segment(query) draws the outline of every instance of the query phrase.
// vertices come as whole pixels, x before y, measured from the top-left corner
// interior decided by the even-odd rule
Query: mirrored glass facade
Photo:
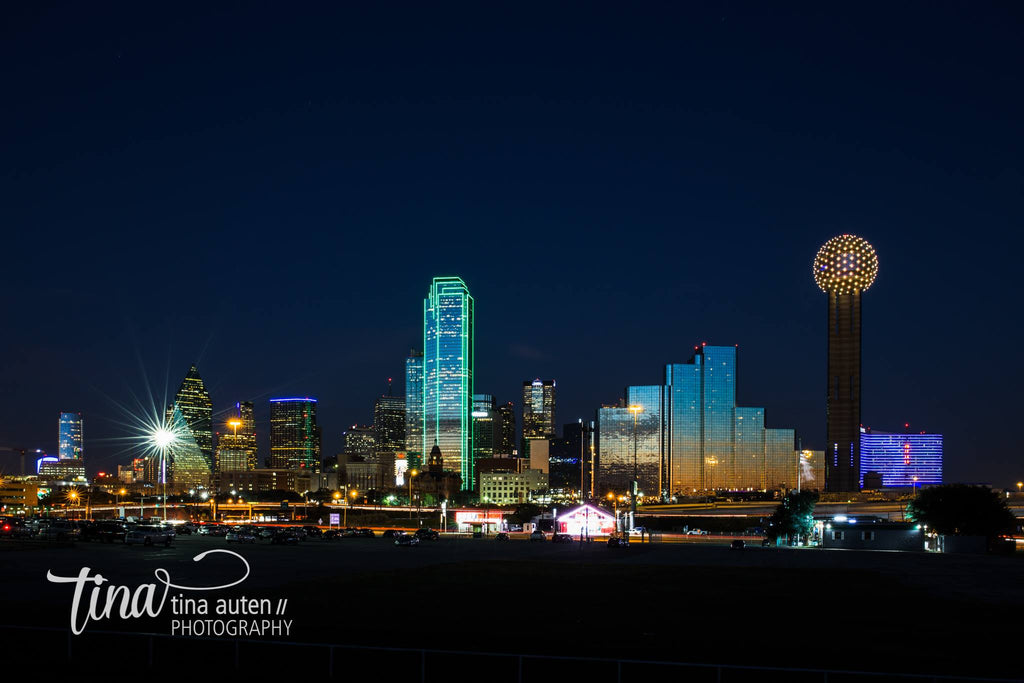
[[[429,452],[435,444],[440,448],[445,469],[461,474],[462,489],[472,489],[475,481],[472,436],[472,409],[474,356],[474,301],[463,281],[456,277],[440,277],[433,280],[430,291],[424,302],[424,335],[423,446],[420,452]]]
[[[652,431],[641,448],[644,462],[649,469],[642,473],[644,493],[660,491],[664,496],[683,496],[711,490],[764,490],[782,486],[795,488],[798,460],[794,456],[793,429],[765,429],[765,410],[759,407],[737,407],[736,402],[736,347],[704,346],[695,348],[694,357],[687,363],[666,365],[664,387],[628,387],[625,405],[642,405],[644,413],[652,419],[644,425]],[[616,439],[619,428],[615,409],[609,408],[605,418],[610,435],[598,435],[599,477],[613,475],[621,454]],[[612,449],[608,470],[601,457],[606,446]]]
[[[207,460],[189,427],[188,422],[179,406],[174,405],[170,412],[169,419],[170,429],[175,435],[175,439],[167,448],[164,465],[166,481],[179,491],[196,487],[208,487],[211,481],[212,469],[212,462]]]

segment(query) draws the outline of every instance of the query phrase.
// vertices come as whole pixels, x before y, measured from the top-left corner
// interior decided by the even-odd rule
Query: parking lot
[[[797,613],[810,634],[836,631],[867,634],[881,643],[893,642],[893,657],[908,652],[929,653],[910,669],[954,671],[964,659],[953,655],[981,620],[993,624],[1015,623],[1024,601],[1019,558],[748,547],[737,551],[723,545],[632,544],[627,548],[609,548],[604,543],[498,542],[493,537],[447,536],[413,546],[398,546],[386,538],[306,539],[294,545],[275,545],[264,539],[251,544],[228,544],[223,536],[176,536],[170,547],[92,543],[57,544],[34,541],[0,541],[0,601],[5,607],[5,621],[44,626],[67,625],[72,588],[46,581],[46,572],[73,577],[85,566],[119,586],[154,582],[154,569],[165,569],[178,586],[224,585],[240,578],[239,559],[216,553],[197,563],[192,558],[207,550],[224,547],[243,555],[252,570],[248,579],[224,595],[289,600],[288,616],[295,620],[291,638],[306,641],[469,649],[498,649],[603,656],[606,648],[584,635],[595,625],[615,629],[620,656],[763,663],[764,648],[789,646],[790,632],[775,627]],[[844,646],[832,638],[799,654],[800,666],[826,665]],[[166,617],[115,625],[131,631],[170,632]],[[996,662],[986,662],[991,674],[1005,674]],[[566,635],[556,640],[535,635],[557,631]],[[997,628],[991,634],[996,644],[1005,633]]]

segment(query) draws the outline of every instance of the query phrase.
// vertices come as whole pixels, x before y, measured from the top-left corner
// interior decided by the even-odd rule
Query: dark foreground
[[[77,543],[74,547],[0,543],[0,603],[3,607],[4,641],[8,660],[22,658],[36,666],[94,677],[146,672],[148,680],[231,674],[237,670],[250,679],[312,676],[327,680],[365,674],[377,680],[441,681],[644,680],[665,676],[687,680],[824,680],[822,675],[735,669],[658,667],[657,661],[748,666],[1018,678],[1016,620],[1024,606],[1023,564],[1016,558],[776,549],[634,544],[630,549],[462,538],[398,547],[383,539],[307,540],[296,546],[226,545],[223,538],[178,537],[171,549]],[[124,620],[117,617],[90,624],[83,635],[67,636],[73,585],[49,583],[45,574],[76,576],[85,565],[114,584],[131,587],[154,582],[153,571],[163,567],[178,586],[223,585],[239,579],[244,569],[239,559],[218,553],[196,563],[193,556],[216,547],[237,551],[250,563],[251,575],[239,587],[213,592],[169,592],[187,597],[269,599],[276,612],[285,598],[284,615],[172,615],[169,603],[159,617]],[[289,634],[268,634],[249,639],[139,638],[101,634],[100,630],[170,635],[174,619],[264,620],[290,620]],[[271,645],[271,640],[337,645],[341,648]],[[528,654],[546,658],[442,653],[438,651]],[[832,674],[827,680],[880,680]],[[25,631],[27,625],[62,631]],[[557,657],[597,658],[602,661],[567,660]]]

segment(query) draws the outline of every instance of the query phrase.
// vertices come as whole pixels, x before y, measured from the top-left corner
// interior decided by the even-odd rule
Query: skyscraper
[[[416,350],[411,350],[406,360],[405,407],[406,426],[405,431],[405,449],[407,453],[408,465],[410,469],[422,467],[423,460],[423,352]]]
[[[442,455],[444,467],[461,475],[462,489],[471,489],[475,484],[473,461],[472,430],[472,409],[474,358],[474,301],[465,283],[458,277],[438,277],[433,279],[429,293],[424,302],[424,335],[423,446],[420,453],[430,453],[436,443]]]
[[[495,430],[499,423],[496,419],[496,403],[494,397],[488,394],[474,394],[472,415],[473,421],[473,451],[475,460],[494,457],[495,451]]]
[[[406,397],[397,397],[386,395],[377,398],[374,409],[374,423],[376,446],[377,450],[394,452],[405,450],[406,421]]]
[[[317,422],[316,411],[317,403],[316,399],[306,397],[270,399],[271,443],[271,467],[286,469],[307,469],[319,473],[321,460],[320,432]]]
[[[59,423],[58,451],[59,459],[81,459],[83,455],[83,422],[81,413],[69,412],[61,412]]]
[[[204,459],[208,464],[212,473],[213,464],[212,402],[196,366],[192,364],[175,396],[174,404],[180,411],[185,423],[189,430]]]
[[[832,492],[856,491],[860,489],[861,365],[861,320],[862,310],[861,293],[869,288],[877,276],[878,260],[876,252],[867,241],[854,235],[844,234],[831,239],[822,246],[814,261],[814,277],[817,284],[828,296],[827,330],[828,334],[828,370],[826,390],[827,437],[826,442],[826,490]]]
[[[255,471],[257,463],[257,448],[255,432],[254,407],[252,402],[238,402],[227,418],[225,433],[219,435],[217,442],[216,472]]]
[[[556,435],[555,420],[555,380],[537,380],[523,382],[523,433],[524,439],[539,438],[552,438]]]
[[[494,452],[498,456],[512,456],[516,450],[515,442],[516,428],[516,412],[513,402],[508,402],[496,408],[495,417],[496,422]]]

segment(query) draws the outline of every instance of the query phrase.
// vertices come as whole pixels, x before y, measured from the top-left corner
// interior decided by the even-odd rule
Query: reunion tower
[[[845,234],[830,239],[820,249],[814,261],[814,277],[817,284],[828,296],[828,366],[826,411],[827,417],[827,437],[825,454],[826,474],[826,490],[832,492],[858,492],[860,485],[861,331],[861,294],[871,286],[878,272],[878,259],[874,249],[864,238]]]

